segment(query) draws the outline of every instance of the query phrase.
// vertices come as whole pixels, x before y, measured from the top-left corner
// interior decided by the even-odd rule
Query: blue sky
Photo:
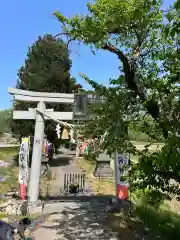
[[[1,83],[0,92],[0,109],[5,109],[10,107],[12,98],[7,91],[8,87],[14,87],[17,80],[17,71],[24,62],[28,48],[32,43],[36,41],[38,36],[48,33],[56,34],[60,32],[60,25],[52,14],[54,10],[60,10],[65,16],[70,17],[77,13],[87,13],[86,4],[87,0],[42,0],[33,0],[29,1],[21,0],[0,0],[0,85]],[[88,48],[84,46],[80,46],[74,43],[71,48],[72,52],[71,57],[73,63],[71,71],[72,75],[86,88],[89,86],[79,77],[79,72],[82,72],[86,74],[94,80],[107,84],[110,77],[114,77],[118,76],[118,68],[119,64],[117,58],[113,55],[103,51],[99,51],[95,57]],[[165,6],[170,4],[171,0],[165,0]]]

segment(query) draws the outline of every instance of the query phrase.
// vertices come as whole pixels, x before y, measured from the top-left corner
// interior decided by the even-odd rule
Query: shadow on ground
[[[104,203],[108,204],[110,200],[111,200],[113,196],[111,195],[100,195],[89,193],[92,195],[86,195],[82,193],[83,194],[76,194],[78,195],[70,194],[63,194],[54,196],[50,196],[48,199],[48,201],[59,202],[64,201],[64,202],[68,201],[79,202],[83,202],[98,201],[102,203]]]
[[[49,166],[52,167],[67,166],[69,165],[72,160],[72,157],[68,157],[67,155],[67,157],[62,155],[63,156],[59,156],[55,158],[52,158],[54,159],[48,161]]]
[[[56,167],[69,165],[72,160],[74,156],[74,153],[70,151],[68,153],[60,151],[53,159],[48,161],[48,164],[52,167]],[[19,166],[19,154],[17,154],[13,156],[13,162],[14,162],[16,166]],[[29,157],[29,167],[31,167],[32,152],[31,150]]]
[[[69,165],[72,160],[72,157],[64,156],[65,155],[61,155],[57,157],[52,159],[53,160],[49,160],[48,163],[50,166],[51,167],[56,167]],[[19,166],[19,156],[18,154],[14,156],[13,157],[13,161],[15,164],[15,166]],[[29,169],[31,166],[31,160],[32,156],[30,156],[29,165]],[[45,165],[47,162],[48,161],[44,162],[44,161],[40,164]]]
[[[108,213],[105,211],[108,205],[108,197],[103,199],[103,196],[90,196],[89,200],[84,201],[70,202],[64,201],[64,206],[61,212],[56,212],[52,213],[49,217],[49,224],[43,226],[43,228],[55,230],[57,231],[57,240],[68,240],[88,239],[111,240],[116,240],[120,239],[131,240],[141,239],[147,240],[154,239],[148,230],[144,226],[142,222],[136,218],[130,217],[117,216],[111,213]]]
[[[52,197],[51,201],[56,202],[56,206],[64,206],[61,211],[55,212],[50,215],[50,220],[48,226],[43,227],[57,231],[57,236],[59,240],[83,239],[116,240],[120,239],[129,240],[159,240],[180,239],[180,216],[167,210],[155,209],[146,205],[136,205],[135,209],[133,207],[117,213],[106,212],[107,207],[110,206],[109,201],[112,196],[104,196],[101,195],[97,196],[62,196]]]

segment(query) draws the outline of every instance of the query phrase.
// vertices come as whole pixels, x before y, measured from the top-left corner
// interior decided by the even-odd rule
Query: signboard
[[[118,184],[127,184],[127,182],[123,181],[121,181],[121,176],[126,176],[128,172],[127,169],[127,167],[129,163],[129,157],[127,155],[123,154],[119,154],[116,161],[117,167],[116,165],[117,169],[117,174],[116,178],[118,179],[116,179]]]
[[[27,187],[28,179],[28,170],[29,166],[28,168],[29,160],[29,138],[22,138],[21,147],[20,145],[19,160],[19,179],[18,177],[19,184],[25,184]]]
[[[116,176],[117,192],[117,197],[122,200],[128,198],[128,183],[127,181],[123,181],[122,182],[121,177],[126,177],[128,173],[127,167],[129,164],[129,157],[125,154],[119,154],[117,157],[116,162],[117,172]]]

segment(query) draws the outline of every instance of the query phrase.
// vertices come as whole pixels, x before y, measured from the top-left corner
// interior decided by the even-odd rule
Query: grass
[[[131,141],[131,143],[132,143],[136,146],[144,146],[150,144],[150,142],[145,142],[135,141]],[[153,148],[158,146],[159,147],[163,146],[163,143],[154,143],[149,147]]]
[[[7,193],[9,190],[14,189],[18,189],[18,172],[19,170],[17,162],[18,160],[18,155],[19,147],[9,147],[7,148],[0,148],[0,160],[2,160],[11,163],[11,165],[10,166],[5,168],[1,167],[0,170],[0,176],[5,176],[8,178],[7,179],[4,183],[0,183],[0,193]],[[46,193],[49,192],[50,192],[54,178],[56,177],[52,176],[51,168],[48,172],[47,176],[41,178],[40,187],[40,195],[44,198],[46,197]]]
[[[54,174],[51,169],[51,167],[48,171],[47,175],[43,177],[41,177],[40,182],[40,199],[43,200],[47,200],[47,199],[51,194],[53,188],[53,184],[56,178],[55,172]]]
[[[2,176],[6,177],[6,181],[2,183],[0,183],[0,192],[5,194],[6,193],[10,190],[15,188],[16,190],[18,186],[18,169],[14,164],[13,159],[14,157],[17,153],[18,149],[16,148],[0,148],[0,160],[2,160],[11,163],[11,165],[10,166],[5,168],[1,167],[0,170],[0,176]]]
[[[147,231],[142,222],[136,217],[130,216],[127,218],[123,217],[125,216],[121,214],[108,214],[108,215],[104,222],[104,226],[111,229],[112,231],[117,233],[118,239],[127,240],[134,240],[141,239],[145,240],[156,239],[153,234],[149,231]]]
[[[137,204],[136,203],[136,208],[132,211],[132,216],[128,216],[128,218],[124,218],[121,214],[109,214],[106,220],[105,224],[113,230],[113,231],[118,232],[120,239],[153,239],[180,239],[180,216],[177,212],[177,209],[180,203],[176,201],[174,204],[176,204],[176,208],[172,207],[171,202],[164,202],[157,210],[155,207],[145,204],[139,200],[134,198]],[[99,180],[94,177],[92,173],[95,167],[96,162],[92,160],[90,161],[80,158],[76,160],[78,165],[81,169],[87,170],[86,171],[88,179],[91,183],[93,190],[100,194],[107,195],[114,195],[115,193],[114,189],[115,189],[113,180]],[[141,236],[141,238],[137,238],[137,236]]]
[[[109,214],[104,224],[106,225],[119,235],[120,239],[127,240],[132,239],[130,240],[142,239],[146,240],[155,239],[161,239],[165,240],[176,239],[180,239],[180,219],[179,215],[170,212],[165,210],[158,210],[154,208],[149,206],[141,205],[137,204],[136,209],[132,213],[132,214],[125,218],[123,214]]]
[[[96,179],[93,175],[93,171],[95,168],[96,162],[92,160],[93,161],[89,161],[82,158],[78,159],[77,160],[77,165],[82,169],[86,170],[87,176],[90,183],[94,191],[98,193],[98,194],[111,195],[115,195],[115,185],[114,180],[109,179],[109,180],[100,179]]]
[[[138,216],[141,221],[143,221],[145,225],[155,233],[156,233],[160,240],[161,239],[180,239],[180,215],[176,214],[169,210],[161,209],[155,209],[154,207],[150,206],[146,206],[138,203],[135,212],[136,216]]]
[[[12,163],[13,156],[14,158],[17,154],[19,150],[19,148],[17,147],[12,147],[14,148],[7,147],[9,148],[0,148],[0,160],[4,160],[9,162],[10,160]]]
[[[143,150],[145,146],[149,144],[148,142],[139,142],[131,141],[133,144],[137,149],[137,150],[141,151]],[[155,143],[157,144],[152,144],[148,149],[150,150],[148,151],[152,153],[154,152],[161,149],[163,145],[163,143]],[[140,156],[136,156],[132,155],[131,158],[132,161],[134,162],[138,162],[138,157]]]
[[[6,214],[0,212],[0,220],[6,217]]]
[[[20,221],[22,218],[27,217],[32,220],[37,220],[40,216],[42,214],[38,213],[28,214],[26,216],[20,215],[7,215],[3,213],[0,213],[0,220],[2,219],[6,219],[6,218],[8,219],[8,223],[11,223],[16,221]]]

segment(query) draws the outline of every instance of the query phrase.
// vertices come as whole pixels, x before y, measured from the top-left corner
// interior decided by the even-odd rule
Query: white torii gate
[[[44,138],[44,120],[50,119],[56,122],[61,125],[71,129],[71,128],[75,126],[64,121],[67,120],[87,120],[94,116],[93,115],[89,116],[78,116],[78,119],[73,117],[73,112],[56,112],[52,109],[46,109],[45,103],[56,103],[73,104],[75,100],[75,95],[66,93],[58,93],[36,92],[30,91],[13,88],[8,88],[8,92],[13,95],[15,100],[20,101],[37,103],[37,108],[29,108],[28,111],[13,111],[13,119],[24,119],[22,120],[35,119],[35,130],[34,135],[33,150],[31,168],[29,188],[29,203],[37,203],[39,196],[39,191],[40,173],[42,150]],[[87,94],[88,103],[92,103],[98,101],[104,101],[104,97],[101,97],[95,94]]]
[[[45,103],[55,103],[74,104],[74,94],[59,93],[55,93],[35,92],[23,90],[12,88],[8,88],[8,92],[13,95],[15,100],[26,102],[33,102],[38,104],[36,109],[29,108],[28,111],[13,111],[13,119],[35,119],[35,127],[32,158],[30,177],[29,190],[28,194],[30,203],[35,203],[38,201],[39,195],[40,172],[42,152],[43,147],[44,135],[44,120],[49,119],[53,120],[58,123],[68,128],[72,128],[74,125],[67,123],[62,120],[73,120],[73,112],[56,112],[52,109],[46,109]]]

